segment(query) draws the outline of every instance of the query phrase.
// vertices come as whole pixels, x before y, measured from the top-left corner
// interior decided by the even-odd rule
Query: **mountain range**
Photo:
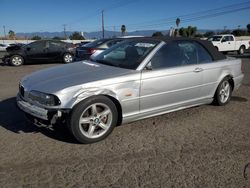
[[[19,37],[25,37],[30,38],[33,36],[39,36],[43,38],[52,38],[56,36],[60,37],[64,37],[64,32],[31,32],[27,33],[24,32],[20,33],[16,33],[16,36]],[[153,33],[157,32],[157,30],[140,30],[138,31],[126,32],[126,35],[129,36],[152,36]],[[84,37],[87,39],[91,39],[95,38],[97,39],[102,38],[102,31],[96,31],[94,32],[84,32]],[[121,36],[121,32],[105,30],[105,38],[110,38],[115,36],[117,37]],[[204,32],[209,31],[211,30],[207,30],[203,29],[205,30],[198,30],[198,33],[206,33]],[[68,31],[67,30],[66,35],[69,36],[75,31]],[[165,35],[169,33],[168,29],[164,31],[159,31],[161,32]]]

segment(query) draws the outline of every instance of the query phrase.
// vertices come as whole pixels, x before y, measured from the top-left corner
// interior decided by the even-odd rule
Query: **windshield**
[[[84,45],[84,47],[91,47],[89,48],[97,47],[97,46],[102,44],[108,40],[106,39],[99,39],[101,40],[97,40],[95,41]]]
[[[223,36],[215,36],[208,38],[208,41],[220,41],[222,37]]]
[[[129,69],[136,69],[147,55],[148,55],[157,44],[159,44],[159,41],[153,40],[142,40],[136,39],[138,40],[129,40],[118,44],[111,48],[110,48],[92,59],[94,61],[99,63],[117,67]]]

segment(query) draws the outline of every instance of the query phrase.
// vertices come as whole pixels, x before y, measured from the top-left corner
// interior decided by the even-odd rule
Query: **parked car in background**
[[[53,62],[58,61],[66,63],[69,63],[73,61],[75,54],[75,46],[72,44],[56,40],[40,40],[28,44],[26,45],[12,46],[14,47],[7,48],[8,55],[6,55],[3,59],[4,62],[8,63],[13,66],[19,66],[23,64],[33,63],[38,62]]]
[[[217,51],[226,52],[224,53],[229,52],[237,51],[239,55],[240,54],[244,54],[245,50],[250,48],[250,40],[238,40],[233,36],[235,35],[227,34],[224,35],[215,35],[212,37],[208,38],[208,40],[212,42],[212,44],[219,50]]]
[[[0,44],[0,51],[6,51],[6,48],[10,45],[4,44]]]
[[[63,121],[67,122],[68,127],[73,136],[81,143],[92,143],[102,140],[110,134],[116,125],[154,116],[199,105],[204,104],[209,104],[213,102],[219,105],[226,105],[230,100],[232,92],[240,87],[243,78],[240,59],[228,58],[216,50],[210,42],[196,39],[180,38],[164,39],[166,38],[136,38],[124,41],[106,50],[94,58],[90,61],[83,61],[39,71],[25,77],[21,80],[20,85],[19,92],[17,96],[17,104],[35,124],[41,126],[54,124]]]
[[[6,51],[11,51],[20,49],[20,47],[26,45],[22,43],[11,43],[11,45],[10,43],[6,49]]]
[[[76,51],[76,60],[85,60],[89,59],[93,54],[93,57],[99,54],[105,50],[118,43],[126,39],[116,38],[114,39],[100,39],[77,48]]]
[[[93,41],[83,41],[79,43],[76,43],[75,46],[77,47],[81,47],[92,42]]]

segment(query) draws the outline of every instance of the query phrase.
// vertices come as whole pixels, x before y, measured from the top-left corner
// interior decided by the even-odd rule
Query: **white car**
[[[226,35],[215,35],[212,37],[207,39],[212,42],[212,43],[219,51],[224,52],[230,52],[237,51],[239,55],[240,54],[244,54],[245,50],[249,48],[250,44],[250,41],[248,40],[238,40],[233,36],[235,35],[228,34]]]
[[[6,51],[6,48],[10,45],[4,44],[0,44],[0,51]]]

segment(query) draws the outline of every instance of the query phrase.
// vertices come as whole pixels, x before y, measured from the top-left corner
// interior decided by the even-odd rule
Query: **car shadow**
[[[41,133],[46,136],[53,139],[63,142],[74,144],[78,143],[69,132],[66,126],[65,125],[59,126],[61,127],[58,126],[53,130],[45,128],[41,128],[36,126],[26,119],[24,113],[20,111],[16,105],[16,101],[14,97],[1,101],[0,102],[0,126],[6,129],[7,130],[17,134],[30,133]]]
[[[248,100],[248,99],[241,97],[236,96],[232,96],[231,99],[232,101],[241,102],[247,102]]]

